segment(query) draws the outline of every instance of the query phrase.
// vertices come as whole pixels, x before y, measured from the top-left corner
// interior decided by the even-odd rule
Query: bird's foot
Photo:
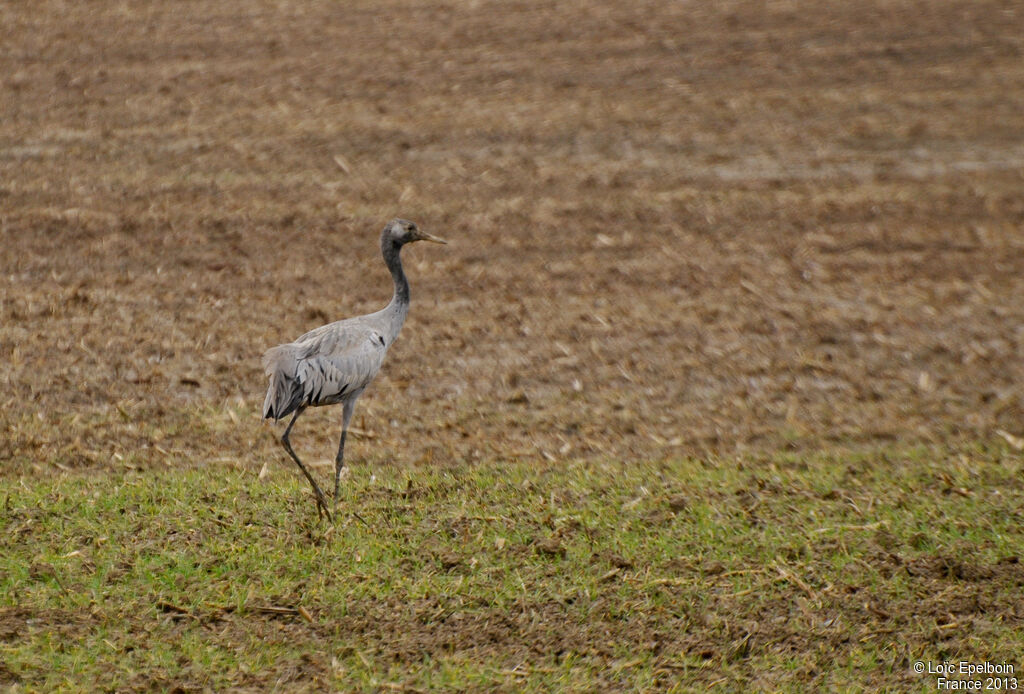
[[[332,513],[323,494],[319,490],[315,490],[315,497],[318,515],[318,518],[322,518],[326,515],[328,522],[333,522]]]

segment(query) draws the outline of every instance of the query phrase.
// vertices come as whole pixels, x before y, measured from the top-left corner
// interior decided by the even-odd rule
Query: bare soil
[[[389,299],[390,285],[375,243],[384,221],[400,214],[453,241],[450,247],[412,247],[405,253],[415,299],[410,321],[356,420],[396,460],[518,456],[658,456],[840,441],[939,440],[987,437],[996,429],[1020,430],[1024,329],[1024,74],[1019,8],[1014,2],[878,2],[800,7],[784,3],[424,3],[11,3],[2,10],[8,40],[0,62],[4,105],[0,127],[0,238],[4,468],[42,462],[91,467],[153,444],[153,431],[136,436],[136,421],[159,430],[164,449],[199,462],[269,445],[247,421],[211,439],[195,427],[191,406],[236,403],[254,412],[263,392],[259,353],[323,322],[376,309]],[[331,413],[315,429],[336,438]]]

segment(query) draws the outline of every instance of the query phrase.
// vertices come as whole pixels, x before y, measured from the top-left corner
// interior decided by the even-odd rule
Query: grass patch
[[[886,687],[933,692],[934,679],[912,673],[915,660],[987,660],[1018,665],[1024,607],[1022,459],[1008,450],[979,447],[969,450],[912,449],[751,460],[679,460],[661,463],[484,464],[441,468],[356,467],[344,487],[343,509],[334,525],[318,522],[303,482],[282,465],[262,481],[250,471],[204,467],[181,471],[84,474],[0,480],[5,548],[0,561],[0,680],[32,690],[257,689],[484,689],[531,690],[756,688],[795,691],[810,685],[833,690]]]

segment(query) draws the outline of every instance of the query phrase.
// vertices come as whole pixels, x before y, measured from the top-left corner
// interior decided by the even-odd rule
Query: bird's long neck
[[[396,336],[408,312],[410,300],[410,293],[409,284],[403,269],[400,257],[401,246],[388,239],[382,239],[382,251],[385,263],[391,274],[394,282],[394,295],[386,310],[390,313],[395,324],[393,329]]]

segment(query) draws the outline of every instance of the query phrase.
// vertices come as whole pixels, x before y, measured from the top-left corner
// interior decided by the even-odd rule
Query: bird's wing
[[[372,380],[380,368],[387,349],[383,334],[373,327],[348,325],[341,329],[323,331],[304,341],[297,342],[295,378],[301,384],[303,391],[303,401],[311,405],[328,404],[339,401],[345,396],[364,389]]]
[[[348,343],[355,344],[362,339],[370,327],[365,320],[367,316],[354,317],[337,321],[315,328],[297,338],[294,343],[298,344],[307,343],[315,340],[328,339],[335,343]]]

